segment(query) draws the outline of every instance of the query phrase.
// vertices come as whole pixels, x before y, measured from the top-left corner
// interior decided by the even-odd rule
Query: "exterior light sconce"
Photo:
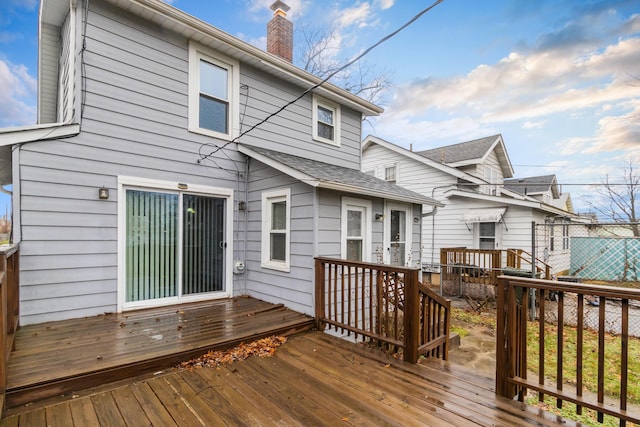
[[[246,211],[247,206],[245,201],[239,201],[238,206],[238,210],[241,211]]]
[[[103,186],[103,187],[98,189],[98,196],[100,200],[107,200],[109,197],[109,189]]]
[[[375,220],[378,221],[382,220],[384,217],[384,215],[380,213],[376,213],[375,216]]]
[[[420,222],[420,218],[418,217],[414,217],[413,220],[414,223],[417,224]]]

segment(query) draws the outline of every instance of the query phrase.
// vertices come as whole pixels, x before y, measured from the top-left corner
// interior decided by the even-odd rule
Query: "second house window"
[[[336,145],[340,145],[340,107],[339,105],[314,95],[313,98],[313,138],[316,140]]]

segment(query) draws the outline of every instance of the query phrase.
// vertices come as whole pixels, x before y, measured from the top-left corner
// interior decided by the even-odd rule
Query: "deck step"
[[[108,315],[22,327],[16,335],[16,346],[9,359],[6,407],[10,408],[55,396],[66,395],[73,392],[173,367],[183,361],[200,356],[210,350],[222,350],[239,344],[274,335],[288,336],[313,329],[315,320],[305,315],[292,311],[281,305],[275,305],[249,298],[235,298],[230,300],[177,306],[172,308],[152,309],[129,313]]]

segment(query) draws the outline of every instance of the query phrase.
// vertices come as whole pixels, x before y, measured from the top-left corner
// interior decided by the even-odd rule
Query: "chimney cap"
[[[290,10],[290,6],[287,5],[287,4],[280,0],[276,0],[269,8],[275,12],[280,9],[284,12],[286,13]]]

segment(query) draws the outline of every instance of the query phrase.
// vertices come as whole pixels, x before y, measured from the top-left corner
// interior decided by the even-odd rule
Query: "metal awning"
[[[461,222],[469,223],[488,222],[501,222],[504,214],[507,208],[503,207],[504,208],[486,208],[470,209],[462,215]]]

